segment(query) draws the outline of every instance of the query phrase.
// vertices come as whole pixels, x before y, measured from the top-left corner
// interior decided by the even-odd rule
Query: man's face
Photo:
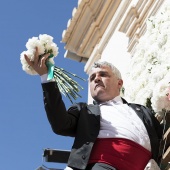
[[[104,102],[112,99],[120,94],[120,89],[122,86],[123,82],[122,80],[117,78],[113,73],[110,67],[104,66],[102,67],[98,68],[93,68],[89,76],[90,89],[91,95],[93,98],[95,100],[100,103],[100,102]]]

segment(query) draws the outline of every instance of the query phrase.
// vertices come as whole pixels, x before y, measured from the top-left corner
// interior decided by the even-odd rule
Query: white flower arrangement
[[[163,78],[163,79],[158,82],[153,90],[152,98],[151,99],[152,107],[154,110],[156,112],[161,114],[163,110],[168,111],[170,111],[170,74],[169,74]]]
[[[125,88],[125,98],[128,98],[132,102],[142,104],[149,107],[155,111],[153,112],[160,114],[170,110],[170,73],[169,75],[170,69],[170,11],[170,4],[165,4],[161,11],[155,16],[150,17],[147,21],[147,28],[146,32],[143,36],[139,41],[139,43],[136,48],[136,51],[133,57],[129,66],[130,70],[127,74],[128,78],[128,81]]]
[[[58,54],[58,47],[53,41],[53,37],[49,35],[45,34],[40,34],[39,37],[34,37],[30,38],[26,44],[26,46],[27,50],[22,52],[20,55],[20,59],[22,66],[23,71],[31,75],[37,75],[37,73],[27,62],[24,55],[26,54],[30,60],[30,61],[34,61],[34,55],[37,47],[40,59],[44,54],[48,54],[49,53],[50,55],[47,60],[46,63],[48,70],[48,80],[53,79],[55,80],[60,91],[64,96],[68,97],[71,102],[73,103],[72,98],[76,100],[78,97],[82,97],[77,93],[81,90],[79,89],[83,89],[77,82],[73,80],[70,76],[76,77],[80,79],[85,81],[85,80],[75,74],[70,73],[65,70],[54,65],[55,64],[54,59]]]

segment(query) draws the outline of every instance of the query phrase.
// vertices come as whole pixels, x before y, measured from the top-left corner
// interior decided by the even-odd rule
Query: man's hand
[[[46,64],[45,64],[47,59],[50,54],[46,54],[41,58],[39,60],[39,56],[38,49],[36,46],[36,49],[34,57],[34,61],[31,61],[26,54],[24,55],[26,60],[29,66],[30,65],[40,76],[47,73],[48,72]]]

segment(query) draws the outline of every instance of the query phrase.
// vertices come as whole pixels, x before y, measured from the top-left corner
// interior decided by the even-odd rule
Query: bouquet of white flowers
[[[54,79],[57,84],[60,91],[64,96],[68,97],[71,102],[73,103],[72,98],[75,99],[77,99],[77,97],[82,97],[77,93],[81,90],[79,89],[83,89],[77,82],[73,80],[70,76],[76,77],[82,80],[85,80],[80,77],[79,77],[75,74],[70,73],[65,70],[54,65],[55,64],[54,59],[58,54],[58,49],[57,45],[53,42],[53,37],[50,36],[46,34],[40,34],[39,37],[32,37],[31,40],[30,38],[26,44],[27,51],[23,51],[20,56],[20,60],[22,65],[22,69],[27,73],[31,75],[37,75],[37,72],[29,65],[25,59],[24,55],[26,54],[31,61],[34,61],[34,55],[37,47],[38,49],[40,59],[44,54],[50,54],[46,62],[46,63],[48,70],[48,80]]]

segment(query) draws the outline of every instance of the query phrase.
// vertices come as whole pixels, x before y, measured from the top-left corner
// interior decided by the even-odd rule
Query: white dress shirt
[[[139,144],[148,150],[151,151],[151,149],[150,140],[146,129],[142,121],[138,116],[133,109],[126,104],[123,104],[123,102],[120,96],[118,96],[112,100],[103,103],[98,106],[100,106],[101,114],[100,130],[99,133],[98,138],[125,138],[133,141]]]
[[[55,79],[47,80],[48,74],[45,74],[40,76],[41,80],[41,84],[42,83],[54,82],[56,80],[53,80]]]

